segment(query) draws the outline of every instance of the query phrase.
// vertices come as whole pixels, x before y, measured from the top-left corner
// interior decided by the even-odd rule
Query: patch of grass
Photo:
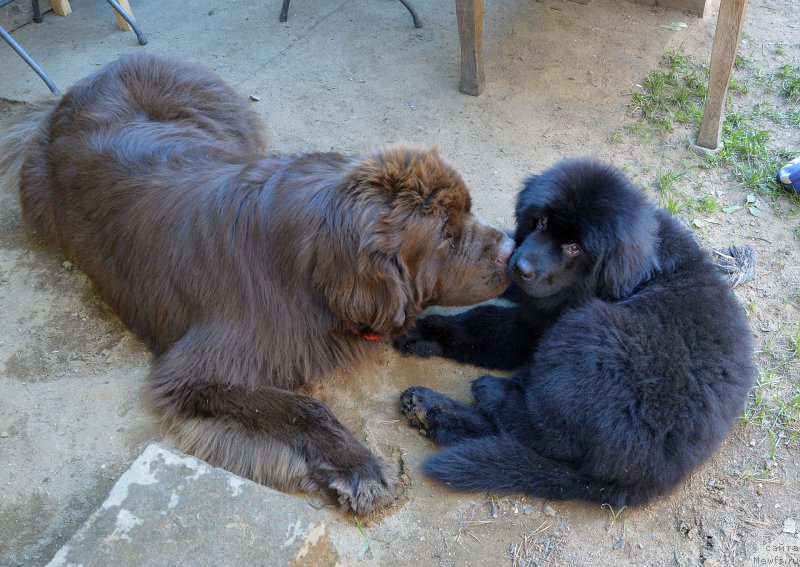
[[[794,126],[800,128],[800,107],[787,111],[785,115],[785,120],[789,125]]]
[[[751,391],[753,395],[746,405],[742,419],[743,424],[763,424],[767,419],[768,414],[767,393],[768,386],[776,382],[775,376],[772,372],[769,371],[759,374]]]
[[[694,209],[694,199],[682,191],[678,187],[678,183],[687,177],[684,171],[662,170],[657,173],[655,179],[655,185],[657,190],[659,206],[665,209],[673,215],[676,216],[682,213],[687,213]]]
[[[656,186],[659,192],[664,193],[675,191],[677,182],[685,178],[686,174],[682,171],[662,170],[656,174]]]
[[[788,44],[785,42],[778,42],[777,44],[776,42],[774,49],[774,53],[779,56],[781,56],[786,55],[788,48]]]
[[[702,117],[702,104],[707,92],[707,70],[693,64],[686,55],[676,52],[669,52],[664,56],[660,68],[652,71],[642,81],[642,92],[634,93],[631,98],[630,107],[633,112],[638,114],[646,123],[658,131],[667,132],[672,131],[675,123],[684,124],[699,124]]]
[[[782,83],[782,94],[791,102],[800,102],[800,66],[785,64],[775,75]]]
[[[789,352],[790,359],[800,359],[800,321],[796,325],[795,329],[791,332],[789,334],[790,347]]]
[[[796,150],[777,146],[771,138],[770,132],[762,126],[764,120],[788,126],[800,126],[800,108],[783,108],[767,100],[755,104],[749,113],[729,108],[726,113],[722,133],[722,150],[716,155],[707,158],[709,167],[727,169],[751,192],[786,195],[775,181],[775,174],[780,166],[796,155]],[[642,83],[641,91],[632,95],[628,110],[640,119],[627,129],[645,139],[672,131],[679,125],[691,128],[699,128],[707,89],[708,68],[693,63],[684,53],[666,52],[658,68],[647,74]],[[749,74],[745,77],[732,77],[729,89],[731,98],[752,92],[758,98],[757,88],[781,93],[788,101],[800,101],[800,67],[786,64],[776,71],[767,73],[754,68],[752,60],[740,55],[737,59],[737,65]],[[661,195],[665,205],[673,212],[685,210],[684,200],[678,195],[669,193]]]
[[[760,353],[765,356],[768,361],[775,361],[778,357],[778,350],[776,342],[774,339],[771,338],[766,340],[762,346]]]
[[[726,166],[748,190],[762,193],[773,194],[782,192],[775,180],[775,175],[781,165],[790,159],[791,152],[785,148],[776,148],[769,144],[770,132],[757,127],[750,117],[738,112],[729,112],[725,118],[722,135],[723,148],[718,154],[707,158],[712,166]]]
[[[722,207],[718,197],[712,194],[706,194],[696,200],[695,210],[706,213],[711,213],[718,212]]]
[[[778,423],[783,430],[785,439],[787,437],[786,446],[795,443],[800,437],[800,387],[795,383],[790,394],[786,400],[777,400],[777,413]]]
[[[747,94],[751,92],[752,88],[751,82],[746,80],[741,80],[735,77],[731,77],[729,84],[728,90],[733,93],[740,94]]]
[[[777,124],[783,123],[784,119],[784,115],[772,101],[763,101],[755,104],[753,107],[751,115],[755,119],[768,119]]]

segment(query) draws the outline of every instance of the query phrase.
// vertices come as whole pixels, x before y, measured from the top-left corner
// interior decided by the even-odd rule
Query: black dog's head
[[[619,299],[625,297],[657,268],[657,221],[654,206],[648,202],[642,192],[612,166],[588,159],[573,158],[558,163],[539,175],[530,177],[518,197],[516,212],[517,220],[516,240],[517,248],[508,264],[510,277],[528,296],[542,298],[563,294],[567,296],[600,297],[608,299]]]

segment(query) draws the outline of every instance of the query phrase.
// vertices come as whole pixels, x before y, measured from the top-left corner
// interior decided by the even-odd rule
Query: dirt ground
[[[626,110],[631,94],[667,50],[680,50],[700,62],[708,62],[717,12],[704,20],[652,5],[616,0],[560,0],[487,2],[485,22],[486,93],[476,99],[458,93],[459,55],[454,3],[413,0],[425,26],[416,30],[401,4],[392,0],[294,0],[287,23],[278,23],[279,2],[135,0],[132,4],[150,43],[138,47],[132,34],[117,31],[108,5],[98,0],[73,0],[73,14],[66,18],[47,15],[43,24],[22,27],[13,34],[64,88],[122,52],[139,49],[172,54],[210,66],[244,95],[261,97],[253,106],[266,118],[275,151],[329,150],[350,152],[398,140],[437,146],[471,186],[475,212],[504,228],[513,226],[513,200],[524,176],[570,154],[588,154],[613,161],[644,187],[652,187],[655,170],[680,167],[731,205],[749,192],[730,178],[699,167],[699,159],[686,148],[691,133],[679,131],[650,141],[620,134],[633,119]],[[525,497],[453,493],[423,477],[418,467],[433,447],[400,419],[397,394],[410,385],[425,385],[465,399],[479,368],[401,357],[385,346],[376,360],[328,379],[317,389],[378,453],[403,465],[411,486],[396,508],[368,522],[365,539],[350,516],[342,516],[331,528],[344,565],[751,565],[800,563],[800,538],[791,530],[800,512],[800,457],[797,440],[770,439],[768,430],[757,423],[739,424],[717,454],[671,495],[647,507],[621,513],[579,503],[545,502]],[[85,276],[62,254],[44,246],[25,231],[15,193],[0,187],[0,565],[44,565],[101,501],[117,478],[150,441],[173,441],[141,402],[150,355],[94,294]],[[761,218],[714,213],[696,236],[706,245],[751,244],[758,254],[758,278],[736,290],[749,312],[761,371],[769,364],[765,346],[784,348],[798,320],[800,240],[791,207],[778,199]],[[776,42],[787,43],[781,62],[799,64],[798,0],[751,0],[745,24],[745,45],[758,64],[771,66]],[[0,47],[0,118],[48,91],[4,43]],[[776,371],[775,391],[787,392],[799,379],[796,359]],[[787,144],[799,144],[797,128],[775,132]],[[688,23],[686,29],[668,29],[675,21]]]

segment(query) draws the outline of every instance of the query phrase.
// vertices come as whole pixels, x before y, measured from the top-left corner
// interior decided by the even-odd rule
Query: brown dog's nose
[[[534,274],[534,267],[530,261],[523,257],[518,259],[514,265],[514,271],[522,278],[527,280],[532,278]]]
[[[515,247],[515,243],[513,239],[504,236],[498,248],[497,262],[503,265],[507,264],[507,263],[514,251]]]

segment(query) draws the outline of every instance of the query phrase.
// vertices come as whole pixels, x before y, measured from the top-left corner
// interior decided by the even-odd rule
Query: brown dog
[[[343,508],[364,514],[391,501],[397,480],[392,469],[375,457],[317,400],[292,390],[345,364],[356,362],[376,346],[369,339],[404,332],[426,305],[469,305],[499,294],[507,285],[505,266],[514,246],[509,237],[471,216],[468,191],[458,174],[441,161],[435,150],[423,151],[400,146],[355,156],[326,153],[291,156],[267,155],[262,123],[244,100],[208,71],[173,60],[129,54],[75,85],[62,99],[30,109],[6,134],[3,169],[19,174],[24,215],[30,227],[65,249],[120,317],[156,354],[149,382],[155,407],[179,433],[184,449],[213,464],[284,491],[332,491]]]

